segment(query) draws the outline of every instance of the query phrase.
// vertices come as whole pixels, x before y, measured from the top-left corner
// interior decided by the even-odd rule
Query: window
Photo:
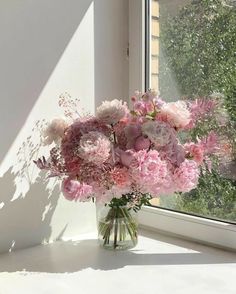
[[[206,127],[219,131],[222,149],[225,153],[218,165],[212,167],[212,172],[201,175],[198,188],[188,193],[180,195],[166,195],[153,200],[153,207],[144,208],[141,214],[140,221],[145,226],[156,228],[190,238],[212,243],[225,247],[235,248],[236,244],[236,136],[235,128],[236,114],[236,1],[230,0],[148,0],[130,0],[130,80],[134,82],[130,86],[130,92],[134,91],[133,86],[143,90],[151,88],[159,92],[161,97],[168,101],[173,101],[179,99],[194,99],[202,97],[219,101],[222,108],[216,113],[218,117],[199,125],[199,133]],[[133,49],[134,48],[143,53],[139,57],[139,71],[137,74],[137,55]],[[142,22],[142,30],[138,29]],[[140,22],[137,27],[137,18]],[[219,127],[214,123],[218,121]],[[136,58],[132,57],[132,51]],[[136,25],[131,26],[136,21]],[[197,137],[196,133],[192,135]]]

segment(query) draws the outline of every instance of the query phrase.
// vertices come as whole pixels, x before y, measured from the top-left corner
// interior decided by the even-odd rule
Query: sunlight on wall
[[[32,162],[43,153],[45,155],[46,150],[38,149],[40,142],[38,129],[42,128],[42,122],[35,124],[38,120],[50,120],[63,114],[62,110],[58,107],[58,97],[63,93],[67,92],[74,98],[80,99],[80,112],[85,113],[93,113],[96,105],[105,99],[125,98],[128,91],[128,62],[126,54],[128,39],[128,0],[102,0],[98,1],[86,0],[74,0],[68,1],[48,0],[34,1],[23,0],[19,3],[0,3],[0,31],[3,41],[3,54],[0,54],[0,80],[4,83],[2,97],[8,97],[0,100],[0,113],[3,124],[0,124],[0,135],[6,133],[6,138],[0,146],[0,234],[1,238],[0,247],[0,252],[9,251],[59,239],[67,239],[95,230],[95,208],[93,203],[72,203],[61,197],[59,184],[55,186],[54,179],[43,182],[43,173],[38,170]],[[9,108],[9,115],[5,112]]]
[[[93,204],[77,204],[66,201],[63,197],[59,197],[60,193],[58,187],[55,187],[55,179],[49,180],[44,183],[39,179],[39,174],[41,174],[32,161],[40,155],[38,149],[40,142],[40,136],[38,130],[42,124],[35,125],[36,122],[43,119],[50,120],[58,116],[62,116],[63,112],[58,105],[58,96],[62,93],[69,92],[71,96],[80,99],[81,111],[94,113],[94,17],[93,2],[89,7],[47,82],[16,138],[2,162],[0,169],[1,200],[0,217],[0,226],[1,240],[0,251],[13,250],[14,247],[19,248],[39,243],[46,240],[62,238],[63,233],[68,239],[68,236],[75,235],[92,229],[95,223],[95,216]],[[81,222],[81,226],[77,225]]]
[[[64,115],[58,104],[58,99],[59,95],[67,91],[71,94],[72,97],[79,98],[82,112],[94,112],[94,55],[93,32],[93,3],[89,8],[87,12],[64,52],[43,90],[27,118],[25,123],[1,164],[0,169],[0,177],[12,166],[14,166],[17,172],[18,167],[17,166],[18,159],[16,155],[19,148],[29,135],[37,136],[37,134],[32,134],[32,130],[35,126],[36,121],[42,119],[51,120],[55,117]],[[33,141],[37,138],[32,138]]]

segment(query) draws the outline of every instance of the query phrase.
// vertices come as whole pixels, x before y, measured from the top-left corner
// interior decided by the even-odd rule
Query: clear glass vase
[[[96,206],[97,218],[98,240],[100,245],[104,248],[114,250],[124,250],[132,248],[137,245],[138,238],[138,234],[137,230],[138,228],[137,213],[125,206],[117,206],[113,207],[97,204]]]

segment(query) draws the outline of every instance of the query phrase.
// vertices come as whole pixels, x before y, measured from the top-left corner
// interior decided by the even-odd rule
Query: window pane
[[[149,33],[148,39],[150,51],[146,58],[149,58],[149,88],[157,90],[165,101],[175,101],[179,99],[189,99],[195,101],[213,101],[216,105],[214,110],[208,118],[202,117],[197,122],[194,129],[190,131],[192,140],[196,140],[205,132],[213,131],[217,134],[220,144],[220,156],[211,167],[209,171],[202,171],[199,181],[198,188],[182,195],[167,195],[153,200],[153,205],[159,206],[185,212],[236,223],[236,97],[236,0],[150,0]]]

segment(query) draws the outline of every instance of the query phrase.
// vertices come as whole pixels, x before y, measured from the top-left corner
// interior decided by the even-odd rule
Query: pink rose
[[[80,183],[79,181],[71,179],[72,178],[66,178],[62,183],[62,192],[65,198],[70,201],[76,201],[78,200],[84,202],[84,201],[88,201],[90,200],[92,195],[92,191],[93,191],[91,186],[84,183]]]
[[[66,178],[62,183],[62,192],[65,198],[70,201],[77,200],[77,195],[80,184],[77,180],[73,180],[69,178]]]

